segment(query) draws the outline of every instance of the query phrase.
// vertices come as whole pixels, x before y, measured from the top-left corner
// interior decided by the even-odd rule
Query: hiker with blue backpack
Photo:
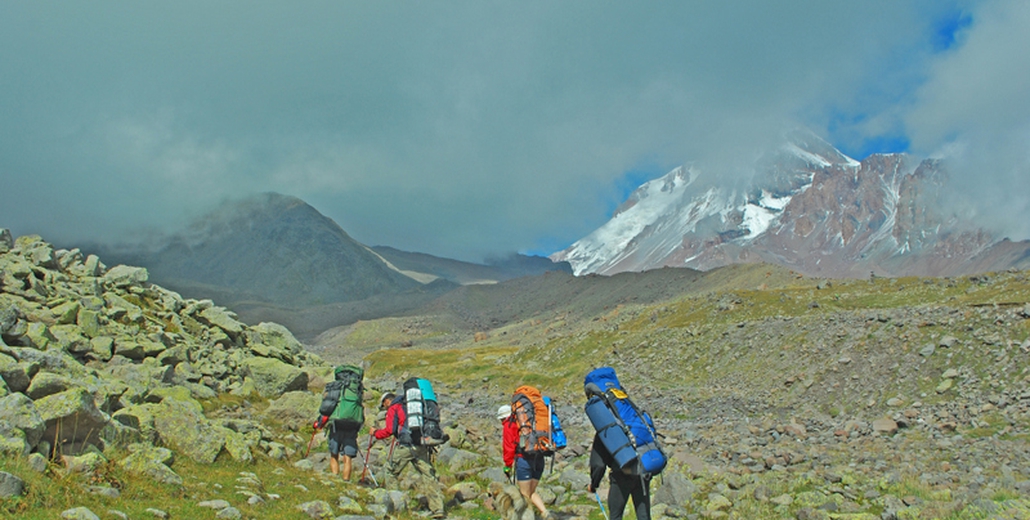
[[[596,432],[593,440],[589,464],[590,480],[587,490],[598,498],[597,489],[605,473],[609,473],[608,509],[611,515],[609,520],[621,520],[628,501],[632,499],[637,520],[650,520],[650,479],[664,469],[667,459],[661,446],[651,417],[635,405],[621,385],[612,367],[602,367],[592,371],[585,377],[584,388],[587,399],[585,411]]]
[[[330,426],[327,434],[330,457],[330,470],[333,475],[341,475],[340,459],[342,454],[342,479],[349,482],[352,472],[352,459],[358,455],[357,436],[364,423],[363,390],[363,369],[354,365],[342,365],[334,368],[334,380],[326,385],[319,411],[320,417],[312,424],[315,431]]]

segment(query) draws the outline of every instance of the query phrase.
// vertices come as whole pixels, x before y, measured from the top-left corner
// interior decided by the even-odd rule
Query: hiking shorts
[[[536,480],[541,480],[545,467],[545,457],[541,456],[535,456],[525,457],[519,456],[515,458],[515,472],[517,481]]]
[[[352,457],[356,457],[358,453],[357,440],[358,429],[353,428],[337,427],[333,426],[329,431],[328,440],[329,451],[331,455],[338,455],[342,451],[345,456]]]

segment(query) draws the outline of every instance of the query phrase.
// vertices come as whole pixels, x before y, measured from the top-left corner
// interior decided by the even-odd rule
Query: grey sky
[[[625,180],[660,174],[688,160],[723,166],[744,162],[786,124],[801,123],[852,155],[910,142],[914,154],[962,150],[962,169],[982,187],[986,178],[1005,178],[1019,189],[977,192],[984,197],[1029,193],[1028,167],[1027,3],[1021,1],[697,2],[497,2],[479,0],[463,2],[83,2],[79,3],[3,2],[0,41],[0,227],[71,243],[181,227],[192,217],[230,199],[272,190],[303,198],[362,242],[470,260],[513,251],[547,253],[565,246],[602,224],[625,195]],[[1030,230],[1008,226],[1013,238],[1027,238]],[[941,33],[955,34],[954,44],[940,46]],[[948,20],[971,19],[955,33]],[[987,211],[970,200],[970,211]]]

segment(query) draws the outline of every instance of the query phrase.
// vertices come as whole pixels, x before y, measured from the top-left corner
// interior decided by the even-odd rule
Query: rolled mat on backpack
[[[598,434],[599,439],[625,474],[655,475],[663,470],[667,462],[667,458],[657,441],[653,422],[649,415],[636,407],[620,384],[613,368],[609,367],[601,367],[588,373],[584,381],[584,388],[588,397],[588,401],[585,408],[587,415]]]

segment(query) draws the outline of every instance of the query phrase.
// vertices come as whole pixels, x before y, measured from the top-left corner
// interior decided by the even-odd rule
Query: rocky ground
[[[469,339],[436,338],[432,350],[403,347],[368,352],[368,403],[414,372],[435,380],[452,441],[435,455],[451,518],[533,518],[499,468],[499,429],[492,415],[516,382],[528,379],[556,397],[571,442],[546,473],[541,492],[559,518],[602,518],[593,496],[585,492],[590,429],[582,412],[581,380],[590,366],[614,365],[636,400],[655,416],[672,463],[651,486],[656,518],[1029,518],[1030,468],[1028,464],[1030,319],[1026,273],[1014,272],[962,279],[838,281],[689,295],[663,304],[613,306],[594,317],[536,316]],[[149,283],[145,269],[104,265],[98,258],[55,248],[36,236],[14,238],[0,229],[0,516],[39,518],[415,518],[425,514],[424,500],[406,480],[387,488],[343,482],[327,473],[325,446],[309,428],[330,366],[276,324],[247,325],[215,302],[190,300]],[[434,329],[432,316],[397,319],[400,337]],[[381,476],[389,447],[379,442],[367,451],[371,471]],[[329,360],[342,354],[322,349]]]

